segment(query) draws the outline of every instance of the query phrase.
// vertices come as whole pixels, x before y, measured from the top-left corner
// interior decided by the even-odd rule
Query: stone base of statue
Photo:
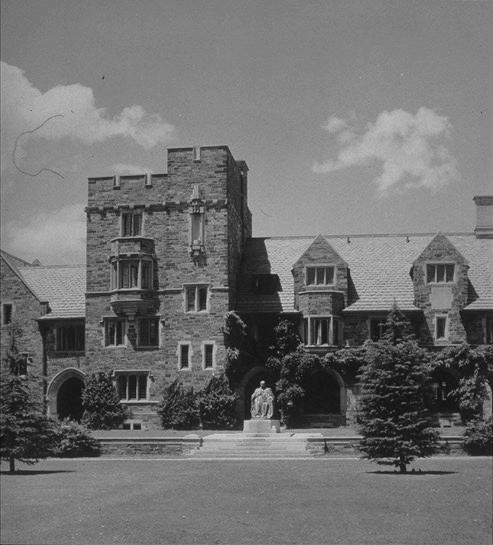
[[[253,418],[249,420],[244,420],[243,432],[246,433],[259,434],[263,434],[280,433],[280,420],[257,418]]]

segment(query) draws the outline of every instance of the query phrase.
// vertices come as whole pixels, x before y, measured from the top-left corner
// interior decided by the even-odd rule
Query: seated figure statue
[[[272,418],[274,409],[274,395],[271,389],[267,387],[265,381],[262,380],[259,387],[254,391],[251,397],[251,418],[268,419]]]

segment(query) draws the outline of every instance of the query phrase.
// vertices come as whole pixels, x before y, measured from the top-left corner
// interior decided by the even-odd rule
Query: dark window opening
[[[118,374],[117,385],[118,393],[120,400],[127,401],[131,401],[146,400],[148,397],[147,393],[148,385],[148,375],[144,373],[130,373],[128,374]]]
[[[139,319],[139,337],[138,342],[139,346],[158,346],[159,342],[159,322],[158,318],[151,318],[147,319]]]
[[[113,319],[105,321],[105,346],[117,346],[125,344],[125,320],[114,320]]]
[[[6,303],[2,305],[2,325],[6,325],[12,323],[13,305],[11,304]]]
[[[142,214],[134,212],[122,212],[122,227],[121,231],[123,236],[137,236],[141,235],[142,231]]]
[[[204,367],[205,369],[212,368],[213,366],[213,355],[214,345],[212,344],[205,344],[204,347]]]
[[[378,318],[370,319],[369,326],[370,339],[376,342],[382,338],[385,331],[386,322],[386,318]]]
[[[76,325],[70,326],[60,326],[56,328],[56,350],[61,352],[80,351],[84,351],[85,339],[85,329],[83,325]]]
[[[260,294],[271,294],[275,293],[280,290],[280,284],[278,275],[272,274],[260,274],[253,276],[253,291]]]
[[[181,369],[185,369],[189,367],[189,345],[187,344],[181,344],[179,353],[180,355],[180,359],[179,364]]]

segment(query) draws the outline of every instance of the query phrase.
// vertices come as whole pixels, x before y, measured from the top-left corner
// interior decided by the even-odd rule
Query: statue
[[[251,414],[252,418],[263,419],[268,419],[272,418],[274,409],[274,395],[271,389],[267,387],[265,381],[262,380],[259,387],[254,391],[251,397]]]

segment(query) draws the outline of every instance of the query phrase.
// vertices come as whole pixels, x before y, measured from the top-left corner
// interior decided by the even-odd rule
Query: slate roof
[[[86,268],[81,265],[73,266],[32,266],[18,267],[17,271],[30,289],[42,301],[48,301],[51,312],[42,318],[46,319],[61,318],[85,318]]]
[[[418,310],[414,304],[414,292],[410,271],[413,263],[436,235],[424,234],[325,236],[326,240],[349,266],[351,279],[354,285],[354,294],[344,312],[361,311],[388,311],[395,301],[401,310]],[[266,312],[270,313],[293,312],[294,294],[292,267],[316,237],[277,237],[273,238],[253,238],[248,241],[241,269],[238,304],[237,311],[247,313]],[[468,261],[470,268],[468,272],[471,283],[471,302],[466,309],[493,309],[493,267],[492,240],[478,239],[472,234],[445,234],[450,241]],[[281,288],[279,292],[269,295],[254,293],[251,287],[251,275],[272,273],[279,277]]]

